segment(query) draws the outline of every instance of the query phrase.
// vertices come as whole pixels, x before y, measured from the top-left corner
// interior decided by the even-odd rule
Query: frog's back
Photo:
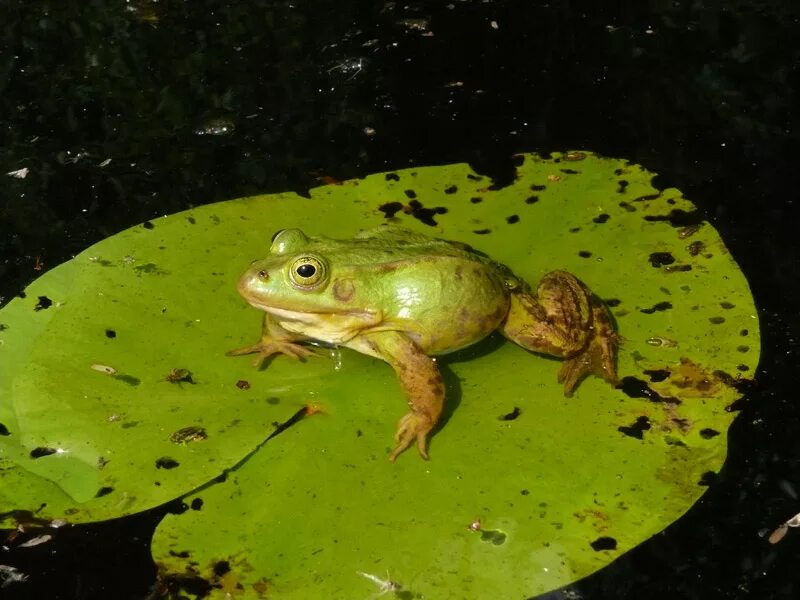
[[[466,244],[433,237],[404,228],[392,226],[382,226],[362,231],[350,240],[325,240],[326,249],[334,250],[342,263],[351,265],[364,264],[386,263],[407,260],[414,260],[426,257],[446,257],[495,266],[500,270],[508,271],[506,267],[495,262]],[[331,241],[336,246],[331,248]]]

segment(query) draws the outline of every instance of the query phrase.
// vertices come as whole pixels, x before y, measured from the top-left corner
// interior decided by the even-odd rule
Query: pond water
[[[765,534],[800,511],[800,417],[793,378],[800,325],[798,298],[798,204],[795,192],[800,71],[800,8],[789,2],[624,2],[605,9],[592,2],[502,2],[458,0],[433,6],[426,3],[287,2],[173,2],[91,0],[72,4],[7,0],[0,7],[0,164],[4,184],[0,190],[0,304],[5,304],[36,277],[100,240],[130,226],[197,205],[259,193],[306,190],[320,184],[409,166],[465,162],[502,185],[514,178],[513,153],[582,149],[629,159],[659,174],[659,186],[676,186],[692,199],[719,231],[753,287],[762,325],[763,355],[729,434],[729,457],[700,502],[671,527],[589,578],[547,596],[554,598],[795,598],[800,592],[796,571],[800,532],[791,530],[779,544],[769,544]],[[149,554],[150,536],[169,506],[121,520],[67,529],[50,543],[19,549],[5,532],[0,561],[30,575],[29,581],[0,587],[1,598],[152,598],[156,572]]]

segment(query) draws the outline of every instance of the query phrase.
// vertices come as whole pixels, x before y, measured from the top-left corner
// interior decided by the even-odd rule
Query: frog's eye
[[[323,263],[316,258],[309,256],[302,256],[294,261],[290,269],[289,274],[291,279],[294,284],[300,287],[312,287],[322,281],[325,275],[325,268]]]

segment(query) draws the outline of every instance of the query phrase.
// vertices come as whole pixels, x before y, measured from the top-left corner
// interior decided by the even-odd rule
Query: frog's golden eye
[[[294,261],[289,272],[292,282],[296,285],[302,287],[313,287],[325,278],[325,267],[323,263],[316,258],[309,256],[302,256]]]

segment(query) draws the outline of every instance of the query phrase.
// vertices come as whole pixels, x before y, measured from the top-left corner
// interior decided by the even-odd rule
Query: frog
[[[393,461],[414,443],[420,456],[427,460],[430,435],[442,416],[447,391],[436,358],[471,346],[496,332],[530,352],[563,360],[557,379],[568,397],[587,375],[597,376],[615,387],[618,383],[616,360],[620,337],[608,308],[582,281],[564,269],[544,273],[534,289],[508,267],[464,243],[436,238],[397,226],[382,226],[358,232],[351,240],[309,236],[297,228],[278,230],[273,236],[267,257],[253,261],[237,281],[238,293],[252,306],[264,312],[261,336],[257,343],[227,352],[231,357],[255,353],[254,366],[259,368],[278,354],[301,360],[314,356],[313,343],[342,347],[385,361],[394,371],[408,402],[409,411],[399,420],[388,460]]]

